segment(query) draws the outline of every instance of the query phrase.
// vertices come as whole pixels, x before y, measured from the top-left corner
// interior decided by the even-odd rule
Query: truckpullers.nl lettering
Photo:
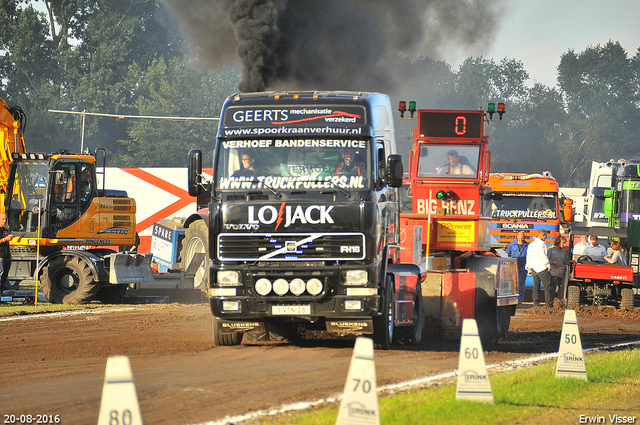
[[[446,210],[448,214],[471,215],[477,214],[474,210],[475,204],[474,200],[440,200],[440,204],[438,207],[438,200],[434,199],[430,199],[431,214],[436,214],[437,209],[440,208]],[[429,200],[427,199],[417,199],[417,214],[428,214],[427,207]]]
[[[282,203],[279,210],[275,207],[271,205],[265,205],[258,210],[256,217],[255,206],[248,206],[248,224],[260,224],[269,225],[275,222],[276,226],[274,230],[277,230],[284,218],[284,227],[286,228],[297,222],[304,224],[333,224],[334,222],[330,214],[334,206],[318,205],[312,205],[304,209],[300,206],[296,206],[294,210],[291,206],[286,206],[286,203]]]

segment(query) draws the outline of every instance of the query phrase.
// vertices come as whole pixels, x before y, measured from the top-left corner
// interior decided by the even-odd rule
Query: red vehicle
[[[603,257],[595,257],[587,255],[574,256],[574,260],[568,267],[568,272],[565,276],[565,287],[566,308],[574,309],[581,305],[615,305],[621,308],[628,309],[634,309],[633,276],[633,267],[622,266],[608,263]],[[573,246],[574,234],[597,234],[598,236],[615,237],[619,238],[622,233],[618,229],[608,228],[587,228],[583,229],[573,229],[569,246]]]
[[[481,338],[486,339],[497,339],[505,335],[518,302],[516,264],[514,259],[499,257],[491,248],[491,218],[483,216],[485,199],[490,199],[491,189],[488,185],[490,166],[490,153],[487,149],[488,137],[484,135],[485,119],[491,119],[493,112],[490,106],[488,113],[483,111],[417,110],[417,128],[413,130],[414,140],[409,159],[409,172],[401,196],[403,211],[400,217],[402,261],[423,263],[428,271],[426,281],[421,284],[427,323],[435,324],[445,338],[460,336],[463,318],[476,318]],[[424,258],[414,258],[417,245],[421,245]],[[504,110],[504,104],[498,110],[501,119]],[[407,106],[401,102],[400,112]],[[409,110],[416,113],[413,103]]]

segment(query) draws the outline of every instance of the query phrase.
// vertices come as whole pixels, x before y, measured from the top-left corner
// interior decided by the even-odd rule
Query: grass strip
[[[381,424],[470,424],[519,424],[640,423],[640,398],[638,390],[640,383],[640,349],[626,349],[604,353],[594,353],[585,357],[588,381],[568,378],[555,378],[555,359],[530,367],[492,375],[490,379],[495,403],[491,404],[459,400],[455,399],[455,383],[413,392],[380,397]],[[255,424],[322,425],[336,423],[338,404],[303,412],[293,412],[249,422]]]

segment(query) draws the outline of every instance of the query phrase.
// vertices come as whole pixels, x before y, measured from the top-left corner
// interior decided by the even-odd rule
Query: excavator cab
[[[57,160],[52,166],[51,173],[53,178],[50,214],[49,218],[50,222],[49,231],[65,228],[77,221],[79,217],[84,214],[89,206],[91,201],[97,194],[94,183],[95,179],[95,169],[93,164],[76,160],[72,162],[60,160]]]
[[[46,189],[49,177],[48,168],[48,161],[43,155],[35,156],[28,161],[12,162],[9,177],[9,185],[7,189],[8,196],[5,200],[5,210],[8,216],[8,226],[11,233],[17,236],[28,237],[35,237],[37,233],[39,211],[44,207]]]
[[[97,185],[96,158],[89,154],[71,154],[64,152],[56,154],[14,154],[9,175],[8,196],[5,202],[5,210],[8,214],[10,231],[18,237],[17,244],[30,245],[29,238],[37,238],[37,229],[40,224],[40,245],[115,246],[133,244],[135,236],[135,201],[122,192],[122,196],[115,197],[111,194],[105,197],[99,194]]]

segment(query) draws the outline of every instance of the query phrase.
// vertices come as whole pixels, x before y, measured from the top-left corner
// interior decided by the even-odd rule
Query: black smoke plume
[[[192,55],[201,66],[211,69],[239,60],[242,66],[240,92],[259,91],[280,86],[298,89],[390,90],[398,81],[398,77],[389,65],[394,57],[443,59],[447,49],[454,49],[457,56],[472,52],[481,54],[493,40],[506,0],[164,0],[166,4],[187,36]]]

